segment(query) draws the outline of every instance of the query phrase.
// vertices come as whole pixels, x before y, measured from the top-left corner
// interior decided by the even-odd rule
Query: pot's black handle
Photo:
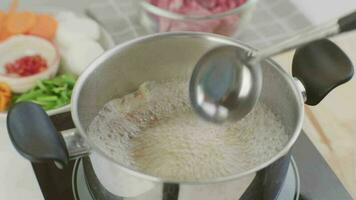
[[[316,105],[333,89],[351,79],[354,73],[353,65],[347,55],[335,44],[329,40],[323,39],[308,44],[296,50],[293,60],[292,67],[292,74],[302,82],[306,90],[306,95],[307,97],[306,104],[311,105]]]
[[[7,127],[10,138],[17,151],[24,157],[33,162],[39,162],[54,161],[62,166],[62,167],[68,163],[69,157],[65,142],[62,136],[56,129],[46,112],[38,105],[30,102],[22,102],[17,104],[16,104],[9,110],[7,118]]]
[[[338,20],[339,27],[339,31],[341,32],[345,32],[349,31],[354,30],[356,29],[356,11],[355,11],[350,14]]]

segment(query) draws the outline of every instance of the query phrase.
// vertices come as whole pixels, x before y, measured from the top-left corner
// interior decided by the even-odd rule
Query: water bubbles
[[[91,124],[88,130],[89,135],[99,146],[102,150],[118,162],[128,167],[133,168],[148,174],[164,178],[179,180],[202,180],[240,173],[255,167],[270,159],[282,149],[288,141],[288,137],[281,122],[265,104],[259,103],[253,111],[242,120],[237,123],[227,123],[222,126],[202,121],[191,109],[188,94],[188,81],[173,80],[172,81],[159,83],[155,82],[146,82],[135,92],[118,99],[113,100],[106,104]]]

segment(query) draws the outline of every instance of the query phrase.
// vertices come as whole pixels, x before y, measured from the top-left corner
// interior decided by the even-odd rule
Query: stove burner
[[[300,180],[300,199],[312,200],[317,199],[324,199],[351,200],[352,198],[337,177],[317,150],[308,138],[304,132],[302,132],[291,152],[293,157],[298,165],[298,169]],[[86,184],[82,164],[78,160],[74,170],[73,168],[76,161],[71,161],[65,169],[60,170],[52,163],[32,163],[33,167],[35,173],[45,199],[52,200],[76,200],[96,200],[92,196],[95,192],[90,193]],[[280,199],[282,199],[283,192],[280,195]],[[96,191],[94,186],[91,191]],[[96,199],[104,200],[104,198],[97,198]],[[110,197],[105,199],[113,200]],[[288,183],[292,183],[289,180]],[[101,194],[99,191],[97,194]]]
[[[73,192],[76,200],[103,200],[101,199],[110,200],[125,200],[125,198],[119,197],[114,196],[103,187],[98,180],[91,166],[89,158],[84,158],[76,161],[73,172],[72,181]],[[294,200],[292,199],[299,200],[300,184],[298,170],[297,165],[292,157],[291,162],[288,170],[285,182],[281,190],[277,200]]]

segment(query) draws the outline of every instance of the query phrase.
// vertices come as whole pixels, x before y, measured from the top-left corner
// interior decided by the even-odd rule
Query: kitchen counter
[[[356,78],[353,78],[351,81],[337,88],[333,91],[318,105],[314,107],[305,106],[305,118],[304,129],[306,133],[334,171],[354,199],[356,199],[356,114]],[[356,32],[354,32],[349,34],[333,39],[346,53],[356,66]],[[274,59],[288,71],[290,72],[290,68],[293,55],[294,53],[290,52],[276,57]]]

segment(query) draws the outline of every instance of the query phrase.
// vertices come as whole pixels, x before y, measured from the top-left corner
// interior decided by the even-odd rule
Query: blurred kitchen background
[[[253,14],[252,19],[238,38],[252,46],[259,48],[269,44],[273,43],[291,35],[297,31],[306,27],[312,24],[317,24],[349,12],[356,8],[356,1],[352,0],[340,0],[336,1],[332,0],[315,0],[311,1],[305,0],[258,0],[257,7]],[[66,8],[78,12],[85,12],[98,20],[113,36],[117,43],[119,43],[146,33],[140,26],[138,18],[139,16],[137,9],[139,9],[137,5],[138,0],[77,0],[73,1],[65,0],[27,0],[20,2],[20,8],[53,6]],[[9,2],[8,0],[2,0],[0,3],[0,8],[5,8]]]

